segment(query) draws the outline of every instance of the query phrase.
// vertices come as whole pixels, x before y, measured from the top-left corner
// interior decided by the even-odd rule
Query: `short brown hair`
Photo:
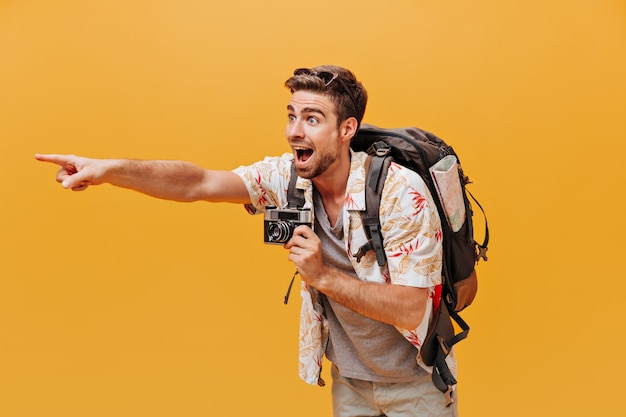
[[[359,125],[360,125],[364,115],[367,103],[367,92],[361,82],[357,81],[355,75],[349,70],[342,67],[331,65],[324,65],[307,69],[295,70],[296,75],[291,76],[285,83],[285,86],[293,93],[300,90],[310,91],[329,96],[335,105],[337,111],[338,125],[350,117],[355,117]],[[321,77],[317,75],[321,73],[330,73],[337,77],[328,83]]]

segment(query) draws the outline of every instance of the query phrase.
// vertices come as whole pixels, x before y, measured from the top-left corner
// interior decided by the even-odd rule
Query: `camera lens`
[[[292,228],[289,222],[280,221],[270,224],[268,227],[268,240],[271,242],[285,243],[290,239],[292,232]]]

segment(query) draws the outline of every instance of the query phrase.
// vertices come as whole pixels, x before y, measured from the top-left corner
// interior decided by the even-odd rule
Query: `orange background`
[[[33,153],[73,153],[96,157],[186,159],[207,167],[228,169],[288,150],[283,135],[288,95],[282,84],[294,68],[332,62],[353,69],[367,86],[371,99],[364,121],[388,127],[416,125],[440,135],[454,146],[474,183],[470,188],[487,210],[492,240],[488,262],[479,264],[480,294],[464,316],[472,326],[469,339],[459,345],[461,416],[580,416],[620,414],[625,365],[621,332],[624,281],[623,153],[626,130],[626,2],[619,0],[501,2],[494,0],[458,1],[388,0],[292,2],[286,0],[217,2],[193,0],[64,1],[0,0],[0,306],[0,416],[39,416],[330,416],[330,389],[307,386],[297,378],[298,296],[287,307],[281,302],[293,269],[281,247],[262,245],[262,218],[247,216],[241,207],[223,204],[165,202],[106,185],[80,193],[63,190],[54,180],[55,166],[35,162]]]

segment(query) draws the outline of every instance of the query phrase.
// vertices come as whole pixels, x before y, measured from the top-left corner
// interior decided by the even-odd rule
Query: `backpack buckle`
[[[478,250],[479,248],[476,258],[477,263],[481,258],[485,260],[483,261],[487,261],[487,250],[488,248],[484,246],[478,245]]]
[[[380,141],[374,143],[368,148],[367,152],[368,154],[377,156],[382,157],[389,155],[391,148],[387,143]]]
[[[357,252],[352,255],[357,259],[357,263],[360,263],[362,258],[367,252],[373,248],[371,241],[372,240],[368,240],[368,242],[361,246]]]

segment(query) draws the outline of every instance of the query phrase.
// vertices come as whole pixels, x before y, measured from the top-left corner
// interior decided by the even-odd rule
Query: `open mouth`
[[[313,150],[309,148],[303,147],[295,147],[292,149],[294,149],[296,156],[297,162],[302,163],[304,163],[309,160],[313,153]]]

